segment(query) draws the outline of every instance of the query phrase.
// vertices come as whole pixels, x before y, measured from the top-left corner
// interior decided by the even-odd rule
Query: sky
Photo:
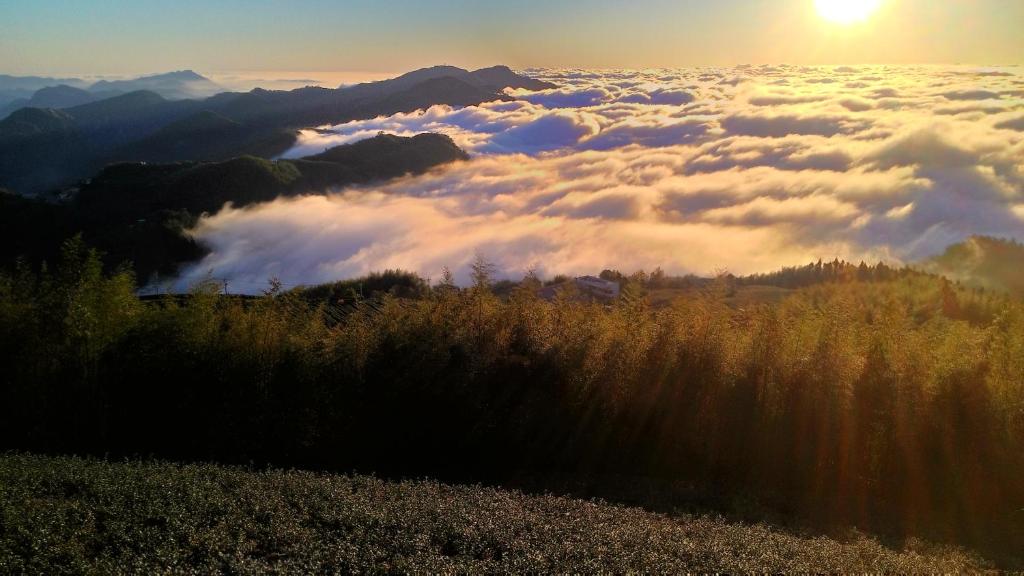
[[[177,0],[0,0],[0,74],[129,75],[189,68],[211,74],[229,71],[343,71],[371,73],[399,72],[440,63],[474,67],[503,63],[517,68],[536,67],[636,68],[771,63],[821,64],[922,63],[1020,64],[1024,57],[1024,3],[1020,0],[885,0],[879,12],[866,22],[845,26],[828,23],[815,11],[814,0],[493,0]]]

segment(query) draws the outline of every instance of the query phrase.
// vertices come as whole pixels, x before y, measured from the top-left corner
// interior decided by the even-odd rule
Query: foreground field
[[[220,466],[153,463],[111,464],[93,460],[8,455],[0,457],[0,573],[165,573],[548,572],[627,572],[677,573],[685,571],[960,572],[979,568],[972,559],[956,551],[895,552],[861,536],[842,542],[821,537],[798,537],[763,526],[748,526],[705,517],[673,518],[609,504],[477,487],[450,486],[428,481],[394,483],[366,476],[337,476],[281,471],[256,472]]]

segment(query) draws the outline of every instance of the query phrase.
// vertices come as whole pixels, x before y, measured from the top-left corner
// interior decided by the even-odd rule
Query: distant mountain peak
[[[209,81],[209,79],[190,69],[182,70],[139,77],[134,81],[172,80],[185,81]]]
[[[36,92],[36,96],[42,94],[63,92],[64,93],[87,93],[86,91],[79,88],[73,87],[66,84],[59,84],[55,86],[45,87],[40,89]]]
[[[165,74],[165,76],[172,77],[182,78],[187,79],[206,80],[207,78],[190,69],[183,70],[172,72]]]
[[[518,74],[506,65],[498,65],[480,69],[468,73],[469,80],[479,85],[500,91],[507,88],[524,89],[535,91],[556,88],[557,86],[553,84]]]
[[[100,80],[95,84],[110,84],[130,82],[135,82],[159,80],[208,80],[207,78],[190,69],[181,70],[162,73],[157,73],[121,80]]]
[[[428,71],[432,71],[440,73],[446,73],[461,74],[469,71],[459,67],[448,65],[436,65],[430,67],[422,68],[407,74],[414,74],[418,72]]]
[[[505,65],[497,65],[489,67],[481,68],[473,71],[474,75],[476,73],[491,71],[513,73],[513,70],[509,67]]]
[[[116,91],[127,92],[141,90],[150,90],[158,93],[165,98],[175,100],[201,98],[212,96],[223,91],[221,87],[205,77],[190,69],[188,69],[123,80],[99,80],[88,89],[92,92],[107,91]]]
[[[454,78],[468,84],[494,92],[499,92],[507,88],[535,90],[554,89],[555,85],[518,74],[506,65],[497,65],[472,71],[449,65],[438,65],[412,71],[393,79],[378,82],[370,84],[382,87],[387,92],[394,92],[404,90],[423,83],[441,78]]]
[[[21,108],[46,108],[65,109],[95,101],[101,97],[85,90],[64,84],[59,85],[41,88],[34,93],[30,99],[24,101],[20,100],[0,108],[0,119]]]

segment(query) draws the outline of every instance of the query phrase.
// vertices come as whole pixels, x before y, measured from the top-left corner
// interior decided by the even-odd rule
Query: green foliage
[[[804,266],[790,267],[771,273],[753,275],[737,279],[741,283],[749,285],[767,285],[785,288],[797,288],[829,283],[872,282],[887,282],[897,279],[921,274],[909,268],[896,269],[887,265],[883,262],[873,265],[869,265],[862,261],[859,265],[837,259],[831,262],[818,261]]]
[[[299,288],[294,290],[301,299],[314,304],[327,303],[333,304],[343,301],[356,301],[386,294],[406,298],[417,298],[427,294],[429,287],[425,281],[414,273],[401,270],[389,270],[382,272],[375,272],[360,278],[316,286]]]
[[[0,428],[4,438],[46,442],[70,429],[78,430],[80,445],[91,445],[104,435],[107,391],[102,387],[101,370],[110,353],[124,343],[126,336],[142,317],[143,307],[134,294],[134,276],[124,271],[105,276],[97,252],[86,249],[79,237],[64,243],[57,269],[52,274],[45,269],[38,275],[23,268],[10,275],[0,275],[0,345],[3,349],[5,371],[2,381],[2,398],[7,411],[20,413],[16,418],[8,414]],[[56,426],[46,420],[59,417],[68,419]]]
[[[340,312],[330,287],[322,299],[297,290],[253,299],[225,298],[210,290],[141,305],[131,294],[130,275],[102,276],[95,257],[73,242],[58,270],[37,275],[24,271],[0,276],[1,441],[9,448],[297,465],[325,469],[503,479],[527,471],[599,477],[615,473],[706,485],[725,508],[734,495],[745,495],[785,516],[821,526],[853,526],[899,538],[917,536],[966,544],[1012,561],[1024,544],[1024,401],[1024,309],[1009,297],[963,290],[939,278],[912,274],[887,281],[826,283],[804,288],[776,305],[729,306],[730,279],[656,309],[641,296],[610,307],[561,296],[548,303],[522,286],[500,299],[490,291],[486,262],[480,261],[478,286],[467,290],[414,282],[416,299],[362,293],[366,301]]]
[[[270,470],[262,472],[208,465],[176,465],[160,463],[105,463],[93,460],[8,455],[0,459],[0,572],[46,574],[192,573],[209,574],[507,573],[868,572],[901,573],[971,572],[984,568],[974,558],[953,550],[910,550],[898,553],[856,533],[842,540],[787,534],[762,525],[744,525],[707,517],[670,517],[609,504],[472,486],[452,486],[426,481],[387,482],[368,476],[334,476]]]

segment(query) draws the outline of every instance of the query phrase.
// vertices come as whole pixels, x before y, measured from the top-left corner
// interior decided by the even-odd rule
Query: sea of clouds
[[[826,258],[904,263],[927,257],[974,233],[1024,239],[1024,68],[911,67],[815,67],[765,66],[724,69],[652,70],[529,70],[524,73],[560,85],[545,92],[509,91],[517,100],[459,109],[441,106],[418,112],[305,130],[286,158],[301,157],[385,131],[406,136],[429,131],[448,134],[473,156],[471,160],[381,185],[331,191],[239,209],[229,207],[202,219],[192,233],[213,251],[176,280],[179,289],[209,276],[231,280],[238,290],[256,291],[274,276],[288,285],[321,283],[390,268],[408,269],[436,279],[446,265],[464,282],[476,253],[496,263],[503,276],[518,277],[531,267],[546,275],[596,273],[606,268],[706,274],[719,268],[745,274]]]

